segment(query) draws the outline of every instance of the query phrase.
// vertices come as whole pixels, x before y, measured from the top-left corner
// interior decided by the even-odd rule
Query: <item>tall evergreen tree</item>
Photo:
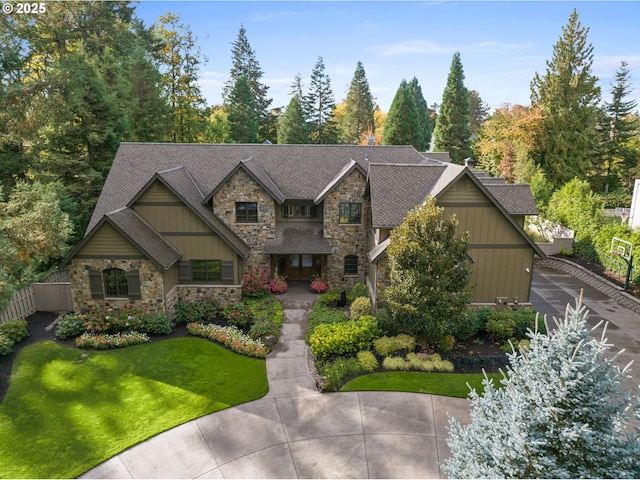
[[[279,122],[277,140],[279,144],[305,144],[309,142],[308,130],[304,111],[300,98],[297,94],[293,96]]]
[[[448,443],[452,454],[443,467],[449,478],[638,478],[640,474],[640,427],[632,427],[627,434],[623,429],[628,408],[640,421],[640,400],[637,393],[633,399],[623,396],[622,380],[629,375],[614,364],[616,357],[607,358],[612,345],[608,343],[603,330],[601,338],[591,336],[592,329],[587,325],[588,312],[579,299],[574,309],[568,304],[564,319],[555,321],[556,327],[549,335],[531,331],[529,348],[509,355],[510,364],[498,390],[491,380],[484,380],[484,392],[481,397],[474,389],[471,393],[471,423],[463,426],[453,418],[450,422]]]
[[[362,63],[358,61],[347,95],[344,114],[341,124],[341,133],[342,141],[346,143],[358,144],[368,132],[373,133],[374,125],[374,104],[373,97],[370,91],[364,68]]]
[[[436,122],[434,134],[436,151],[445,151],[450,153],[451,158],[454,163],[462,164],[466,158],[471,156],[471,132],[469,128],[470,110],[468,93],[464,83],[464,74],[459,52],[456,52],[453,56],[450,70]]]
[[[321,144],[332,144],[337,142],[337,131],[333,116],[333,112],[336,106],[329,75],[325,71],[324,59],[319,57],[312,71],[308,93],[303,99],[303,105],[309,124],[309,129],[310,139],[312,143]]]
[[[239,77],[236,81],[230,95],[229,102],[227,108],[229,127],[229,137],[232,142],[237,143],[258,143],[259,117],[256,108],[255,98],[248,80],[244,77]]]
[[[416,131],[416,137],[412,144],[418,151],[427,151],[430,147],[432,135],[432,128],[428,104],[424,98],[421,87],[416,77],[414,77],[408,84],[409,91],[414,100],[418,117],[418,125]]]
[[[246,33],[246,29],[241,25],[236,39],[232,44],[232,64],[229,80],[225,83],[223,91],[223,102],[225,106],[229,106],[231,99],[231,93],[239,78],[244,77],[249,86],[254,99],[255,106],[259,121],[259,141],[269,140],[268,136],[274,131],[274,124],[275,120],[270,114],[270,106],[273,100],[267,96],[269,87],[261,82],[263,76],[263,72],[257,59],[255,53],[248,40]]]
[[[483,123],[488,116],[490,110],[488,104],[482,100],[478,91],[474,90],[468,90],[469,97],[470,115],[469,127],[472,134],[478,136]]]
[[[405,79],[403,78],[391,104],[385,123],[382,141],[384,145],[413,145],[417,138],[420,125],[420,120],[414,97],[411,92]]]
[[[614,183],[614,177],[620,176],[625,185],[629,186],[632,182],[632,177],[638,161],[636,151],[629,145],[629,140],[638,134],[640,123],[633,113],[638,105],[636,101],[628,98],[632,90],[630,83],[631,74],[626,61],[622,61],[620,66],[615,75],[615,84],[611,84],[611,102],[605,103],[604,113],[603,130],[604,135],[602,153],[604,168],[604,193],[607,194]]]
[[[205,127],[205,119],[203,113],[205,101],[202,96],[198,82],[199,76],[199,66],[202,61],[202,56],[197,41],[189,27],[180,23],[180,17],[172,13],[160,16],[153,28],[155,38],[159,45],[156,55],[161,68],[163,85],[171,108],[171,135],[174,142],[195,142],[201,136]]]
[[[531,84],[531,100],[533,105],[541,105],[543,109],[543,133],[540,137],[537,145],[536,160],[557,187],[574,177],[585,178],[590,171],[591,159],[598,147],[598,134],[596,128],[600,119],[598,111],[598,104],[600,100],[600,89],[597,85],[598,78],[591,73],[593,61],[593,46],[587,42],[588,29],[581,25],[577,11],[574,9],[569,18],[568,24],[562,27],[562,34],[553,48],[553,59],[546,62],[547,68],[546,73],[541,77],[537,72]]]

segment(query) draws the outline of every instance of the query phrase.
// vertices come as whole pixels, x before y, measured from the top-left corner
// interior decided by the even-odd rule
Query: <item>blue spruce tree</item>
[[[623,392],[622,381],[628,377],[627,368],[621,369],[613,363],[618,355],[606,358],[612,346],[606,342],[606,325],[599,339],[590,335],[600,324],[590,332],[586,324],[588,312],[578,299],[575,308],[568,306],[563,320],[555,320],[556,328],[548,334],[530,332],[530,348],[510,354],[510,364],[501,381],[501,388],[496,388],[490,380],[485,380],[485,391],[483,396],[471,391],[471,424],[463,426],[453,418],[449,422],[451,456],[443,467],[450,478],[640,478],[640,427],[624,432],[629,410],[640,420],[640,392],[633,397]]]

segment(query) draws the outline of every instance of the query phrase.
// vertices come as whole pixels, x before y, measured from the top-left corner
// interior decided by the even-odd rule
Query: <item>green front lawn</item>
[[[483,374],[428,373],[423,372],[381,372],[358,377],[344,385],[340,390],[341,392],[354,391],[396,391],[420,393],[462,398],[467,398],[469,393],[467,383],[479,393],[485,391],[482,382],[484,378]],[[498,386],[503,374],[495,373],[487,375],[494,380],[494,385]]]
[[[237,355],[207,340],[188,337],[161,341],[110,351],[87,350],[84,358],[82,350],[62,347],[51,341],[39,342],[24,348],[16,358],[8,392],[0,407],[0,475],[4,478],[73,478],[129,447],[161,432],[207,414],[260,398],[268,392],[265,360]]]

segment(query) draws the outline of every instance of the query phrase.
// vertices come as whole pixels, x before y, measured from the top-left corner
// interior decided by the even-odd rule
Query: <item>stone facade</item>
[[[163,272],[150,260],[106,259],[83,259],[75,258],[70,263],[68,269],[72,288],[73,308],[77,312],[93,307],[106,308],[123,308],[131,305],[149,314],[154,314],[160,312],[166,313],[164,290]],[[118,268],[126,271],[139,270],[140,280],[141,299],[135,300],[127,298],[112,298],[92,299],[89,278],[89,270],[103,271],[110,268]]]
[[[326,267],[327,279],[330,288],[349,289],[356,283],[365,283],[365,275],[367,263],[367,233],[370,229],[370,203],[364,196],[366,178],[360,171],[354,170],[335,187],[324,199],[324,212],[323,225],[325,238],[329,240],[333,247],[333,253],[327,257],[327,263]],[[362,203],[361,212],[362,223],[357,225],[339,223],[339,203]],[[358,274],[353,276],[344,276],[344,260],[347,255],[358,255]]]
[[[172,317],[175,313],[175,304],[179,302],[185,303],[206,300],[215,300],[222,306],[232,303],[240,302],[242,298],[242,285],[176,285],[167,293],[166,298],[168,309],[167,313]]]
[[[275,236],[276,212],[274,199],[243,169],[239,169],[216,193],[213,197],[213,211],[220,218],[243,239],[252,249],[244,267],[246,268],[250,265],[256,267],[269,265],[269,257],[264,252],[264,245],[268,238]],[[258,207],[258,223],[236,223],[235,212],[235,202],[256,202]]]

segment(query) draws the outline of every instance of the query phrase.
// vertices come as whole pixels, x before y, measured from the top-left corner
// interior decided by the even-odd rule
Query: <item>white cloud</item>
[[[435,42],[418,39],[411,39],[388,44],[378,45],[373,50],[379,55],[385,57],[390,57],[416,54],[421,55],[451,53],[456,50],[442,46]]]

